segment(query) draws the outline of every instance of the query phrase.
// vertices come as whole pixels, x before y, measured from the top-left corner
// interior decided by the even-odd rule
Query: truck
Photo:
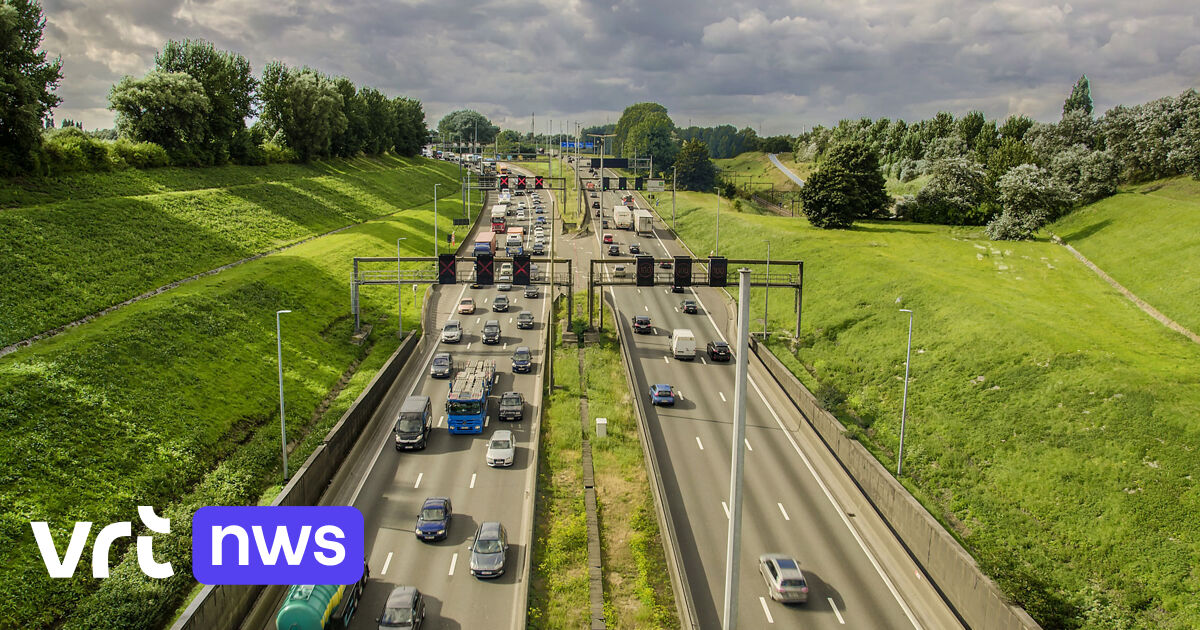
[[[613,214],[613,218],[615,227],[621,229],[632,229],[633,226],[632,213],[628,206],[622,205],[618,205],[614,207]]]
[[[494,233],[490,231],[485,231],[478,234],[475,240],[473,251],[473,255],[486,254],[494,254],[496,249],[496,237]]]
[[[633,210],[634,231],[639,234],[648,233],[653,233],[653,217],[649,211],[645,209],[640,208]]]
[[[498,204],[491,209],[491,222],[492,232],[496,234],[502,234],[506,232],[507,222],[506,216],[507,214],[507,204]]]
[[[277,630],[342,630],[349,628],[351,619],[358,607],[362,594],[369,579],[369,570],[364,566],[363,576],[356,583],[348,585],[294,585],[289,587],[287,594],[276,616],[275,623]]]
[[[519,226],[514,226],[507,231],[506,238],[506,253],[511,256],[523,254],[524,238],[524,228]]]
[[[674,329],[670,335],[671,342],[670,346],[673,357],[678,360],[694,360],[696,353],[696,337],[690,329]]]
[[[507,203],[511,201],[512,197],[510,190],[502,190],[500,194],[500,203]]]
[[[487,411],[487,400],[495,380],[496,369],[494,361],[477,360],[466,362],[456,375],[451,384],[447,396],[445,409],[450,434],[477,434],[482,433]]]

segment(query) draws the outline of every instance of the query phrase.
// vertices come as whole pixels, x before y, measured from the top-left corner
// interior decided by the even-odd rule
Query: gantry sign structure
[[[647,254],[633,257],[608,257],[589,260],[588,289],[589,326],[593,326],[594,289],[606,286],[633,286],[637,287],[668,286],[679,292],[693,286],[728,287],[728,268],[751,268],[750,286],[787,288],[795,290],[796,334],[798,338],[802,315],[803,261],[786,260],[732,259],[713,255],[702,261],[686,256],[676,256],[672,258],[656,258]],[[632,276],[617,277],[606,269],[606,265],[627,265],[635,268]],[[603,314],[601,310],[599,322],[602,330]],[[603,310],[603,299],[599,306]]]

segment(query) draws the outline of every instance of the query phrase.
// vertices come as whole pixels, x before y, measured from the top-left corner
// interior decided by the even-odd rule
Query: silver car
[[[478,578],[484,578],[497,577],[503,574],[508,545],[506,532],[502,524],[498,522],[483,522],[476,533],[471,549],[470,566],[471,574]]]
[[[808,596],[808,587],[804,576],[799,567],[799,563],[792,557],[781,554],[763,554],[759,559],[759,570],[767,584],[771,598],[784,603],[806,603]]]
[[[485,457],[487,465],[494,467],[499,466],[512,466],[515,459],[515,442],[512,431],[508,430],[496,430],[489,441]]]
[[[456,343],[461,341],[462,337],[462,328],[460,322],[455,320],[451,320],[446,322],[442,330],[441,341],[445,343]]]

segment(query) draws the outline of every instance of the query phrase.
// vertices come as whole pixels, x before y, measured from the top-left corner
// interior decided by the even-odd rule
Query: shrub
[[[982,166],[968,158],[949,158],[933,163],[931,180],[916,196],[916,204],[912,209],[912,221],[956,225],[983,225],[989,217],[979,207],[992,196],[986,181],[986,174]]]
[[[893,207],[893,216],[902,220],[911,220],[918,207],[915,196],[910,194],[906,194],[899,197],[896,201]]]
[[[273,142],[263,143],[261,147],[263,158],[266,164],[283,163],[294,163],[299,162],[299,156],[294,150],[280,145]]]
[[[110,171],[123,166],[119,159],[108,151],[108,142],[92,138],[78,128],[71,127],[48,133],[42,147],[43,157],[43,166],[48,175],[80,171]]]
[[[166,151],[159,145],[149,142],[136,142],[122,138],[110,143],[108,147],[111,153],[126,165],[133,168],[152,168],[170,166],[170,161]]]

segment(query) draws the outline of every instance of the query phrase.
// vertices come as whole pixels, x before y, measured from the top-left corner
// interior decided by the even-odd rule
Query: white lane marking
[[[670,291],[665,289],[664,288],[664,293],[668,295],[670,295]]]
[[[790,521],[790,517],[782,504],[783,503],[777,502],[777,505],[782,514],[785,519],[785,520]]]
[[[469,488],[473,489],[475,485],[477,474],[473,473],[470,482]]]
[[[704,449],[703,445],[699,436],[696,436],[696,441],[700,450],[704,450]]]
[[[490,422],[490,416],[485,416],[484,425],[485,428],[488,427],[488,426]]]
[[[423,473],[419,473],[415,483],[413,487],[415,488],[413,489],[419,488],[421,482],[423,478]]]
[[[389,552],[385,561],[385,563],[381,571],[381,575],[385,575],[389,566],[393,556],[393,552]]]
[[[640,295],[642,293],[641,289],[637,289],[637,291]]]
[[[455,568],[458,556],[458,552],[455,552],[452,557],[452,560],[450,564],[448,575],[453,576]]]
[[[648,305],[644,305],[644,308],[647,313],[649,309],[648,310]]]
[[[700,356],[700,361],[701,359],[702,364],[707,365],[707,363],[703,356]]]
[[[663,356],[664,360],[668,365],[670,363],[669,358],[665,356],[664,357]]]
[[[744,440],[747,450],[752,452],[754,450],[753,449],[747,439]]]
[[[826,598],[835,613],[840,624],[845,625],[845,622],[833,599],[831,598]]]
[[[727,402],[727,401],[723,393],[724,392],[718,392],[720,399],[721,397],[722,402]]]
[[[470,349],[473,342],[469,342],[466,348],[468,350]]]
[[[510,317],[509,322],[510,324],[513,323],[513,319],[514,318]]]
[[[679,400],[683,400],[683,396],[681,392],[677,391],[675,393],[677,399]]]
[[[674,307],[675,312],[679,313],[679,309],[678,307]]]
[[[727,519],[730,517],[729,509],[727,503],[724,501],[722,501],[722,506],[726,515]]]
[[[445,415],[441,416],[440,415],[437,426],[441,427],[445,419]]]
[[[773,624],[774,621],[764,597],[760,596],[759,598],[760,602],[768,623]]]
[[[506,341],[503,345],[503,349],[506,349],[507,347],[507,343]]]
[[[477,324],[480,323],[481,319],[482,318],[477,318],[476,322]]]

